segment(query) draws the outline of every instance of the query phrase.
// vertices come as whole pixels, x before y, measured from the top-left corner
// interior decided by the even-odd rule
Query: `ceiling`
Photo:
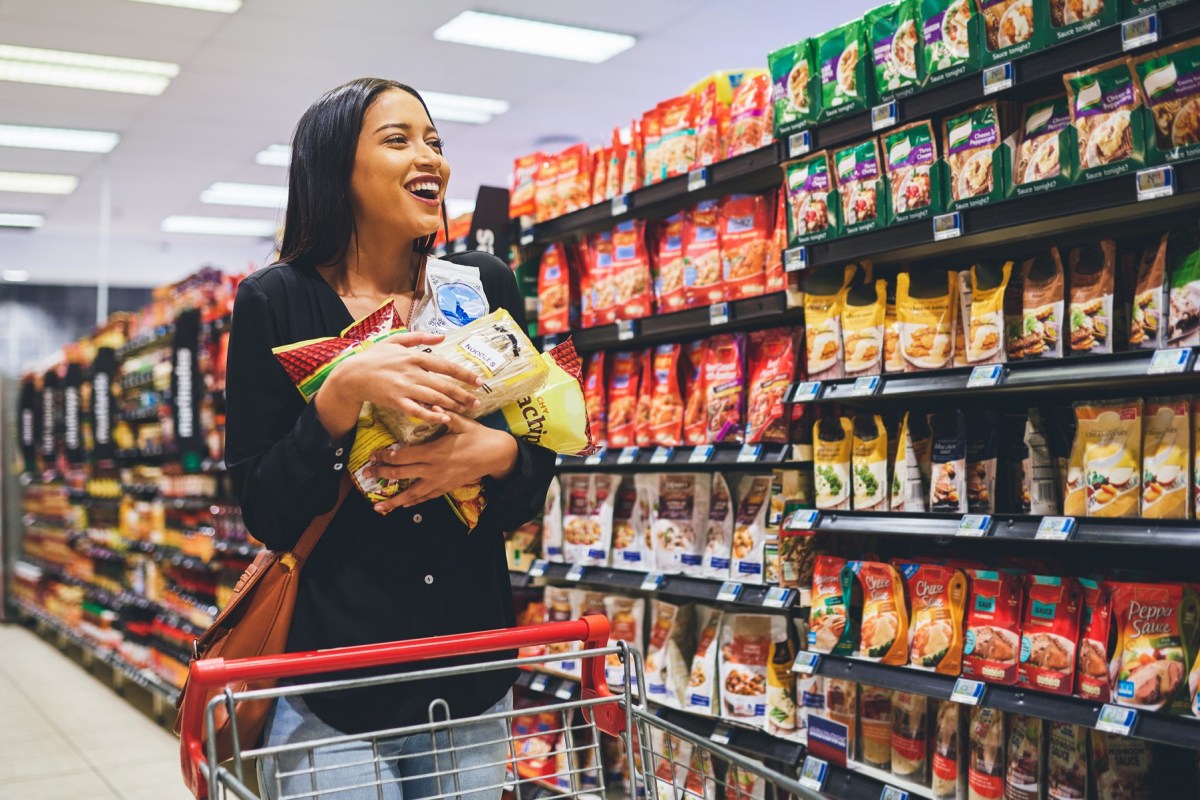
[[[256,165],[254,155],[272,143],[288,142],[296,119],[320,93],[347,80],[366,75],[393,78],[422,89],[504,99],[512,109],[484,126],[440,123],[453,173],[448,196],[472,199],[479,184],[506,185],[513,157],[538,149],[542,139],[599,143],[611,130],[714,70],[763,65],[767,51],[857,17],[880,0],[844,0],[839,3],[695,0],[614,0],[568,3],[539,0],[404,2],[377,0],[245,0],[241,11],[228,15],[114,0],[0,0],[0,43],[174,62],[182,69],[161,97],[150,97],[0,82],[0,123],[116,131],[122,139],[112,154],[98,155],[0,147],[0,170],[78,174],[80,187],[68,197],[0,192],[0,212],[45,214],[45,226],[35,231],[0,230],[0,269],[26,270],[31,282],[154,285],[171,281],[206,263],[240,271],[269,257],[273,244],[263,239],[161,233],[160,222],[170,214],[273,219],[275,211],[200,204],[199,193],[215,181],[285,184],[285,169]],[[467,8],[633,34],[639,44],[605,63],[592,65],[434,41],[432,31]],[[101,244],[100,225],[103,189],[107,182],[111,199],[111,238]]]

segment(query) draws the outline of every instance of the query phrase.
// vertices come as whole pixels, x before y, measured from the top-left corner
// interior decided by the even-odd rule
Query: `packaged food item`
[[[591,565],[607,565],[612,539],[613,511],[616,495],[616,480],[610,475],[575,474],[562,476],[564,513],[563,520],[564,558],[569,563],[579,563]]]
[[[742,478],[738,488],[738,499],[732,543],[732,558],[730,574],[732,579],[747,583],[763,583],[765,568],[763,558],[763,546],[766,540],[765,519],[769,505],[771,479],[769,475],[747,475]]]
[[[866,764],[881,769],[892,770],[892,691],[884,688],[862,684],[859,693],[859,718],[861,730],[862,759]]]
[[[1082,593],[1078,583],[1072,578],[1031,575],[1027,589],[1028,598],[1022,623],[1021,662],[1018,667],[1018,684],[1025,687],[1062,695],[1070,695],[1073,691],[1081,617]]]
[[[958,306],[955,328],[953,360],[953,367],[965,367],[969,365],[967,358],[967,332],[970,328],[970,320],[972,297],[972,290],[970,270],[960,270],[954,272],[956,298]]]
[[[1110,699],[1108,666],[1115,642],[1115,631],[1112,624],[1110,588],[1105,584],[1088,578],[1079,578],[1082,595],[1081,631],[1076,670],[1077,678],[1075,694],[1080,697],[1107,703]]]
[[[1113,353],[1114,317],[1113,299],[1116,273],[1116,246],[1114,241],[1106,239],[1094,244],[1071,248],[1068,259],[1070,274],[1070,347],[1075,352]]]
[[[639,475],[627,475],[620,478],[613,506],[612,563],[614,567],[648,572],[654,569],[654,552],[647,545],[650,511],[644,483],[649,476]]]
[[[933,215],[940,204],[940,178],[936,139],[933,124],[927,120],[899,127],[886,133],[881,138],[890,198],[890,211],[896,222],[920,219]]]
[[[813,433],[814,443],[814,481],[816,492],[816,508],[823,510],[849,510],[851,506],[851,470],[853,446],[852,424],[850,418],[824,412],[814,425]]]
[[[731,577],[731,564],[734,530],[735,504],[724,474],[716,471],[712,476],[712,488],[709,511],[705,548],[703,556],[703,576],[725,579]]]
[[[946,120],[943,129],[950,186],[950,199],[953,207],[970,207],[994,199],[996,187],[1002,188],[1003,174],[997,174],[994,168],[996,152],[1001,146],[1003,138],[997,104],[993,102],[986,102]],[[979,203],[966,203],[977,198],[983,198]]]
[[[730,763],[727,768],[726,786],[723,800],[763,800],[766,796],[766,782],[762,777],[748,770],[739,768],[736,764]]]
[[[604,601],[605,612],[611,624],[608,646],[613,647],[620,641],[625,641],[631,648],[643,653],[645,649],[642,638],[645,604],[645,599],[617,596],[605,596]],[[611,654],[606,657],[606,679],[610,688],[624,690],[625,674],[630,674],[635,690],[637,689],[636,670],[627,671],[618,654]]]
[[[1142,405],[1140,400],[1077,403],[1075,409],[1079,425],[1077,435],[1081,443],[1081,462],[1082,478],[1085,485],[1087,516],[1106,517],[1130,517],[1138,515],[1140,504]]]
[[[966,483],[968,512],[988,514],[995,510],[996,485],[998,469],[998,419],[994,412],[985,409],[966,414]]]
[[[536,212],[536,177],[544,157],[542,153],[533,153],[515,159],[510,191],[509,210],[509,219],[518,219],[522,217],[533,217]]]
[[[887,436],[882,417],[878,415],[858,414],[853,419],[852,465],[853,508],[857,511],[887,511],[889,498]]]
[[[857,708],[858,684],[852,680],[833,678],[825,678],[825,717],[847,727],[847,753],[858,753]]]
[[[1200,345],[1200,248],[1194,231],[1184,230],[1170,232],[1168,248],[1169,281],[1170,285],[1169,298],[1168,338],[1171,348]]]
[[[868,13],[865,20],[873,54],[874,82],[879,101],[884,102],[900,97],[907,97],[920,87],[922,66],[919,50],[920,33],[918,21],[916,0],[895,0]]]
[[[547,155],[543,159],[535,174],[535,217],[537,222],[544,222],[559,216],[563,213],[557,189],[558,167],[558,160],[556,156]]]
[[[1147,148],[1160,160],[1172,161],[1194,157],[1200,150],[1200,89],[1194,77],[1200,68],[1200,40],[1191,39],[1134,59],[1132,65],[1139,89],[1154,121],[1153,137],[1147,143]]]
[[[990,707],[972,706],[970,712],[969,731],[970,743],[968,772],[969,800],[1001,800],[1004,796],[1006,758],[1005,748],[1006,742],[1005,713]]]
[[[563,534],[562,524],[563,518],[562,489],[558,477],[554,477],[550,482],[543,508],[541,540],[542,540],[542,557],[549,561],[560,562],[564,561]]]
[[[792,669],[798,650],[793,628],[785,618],[780,626],[772,617],[773,636],[768,661],[766,700],[765,729],[770,734],[789,739],[797,739],[804,730],[798,717],[797,686],[796,676]]]
[[[939,800],[955,800],[967,794],[959,789],[963,783],[964,771],[960,767],[961,759],[966,753],[961,737],[961,718],[960,713],[963,706],[955,702],[947,700],[933,700],[934,714],[933,746],[931,787],[935,798]]]
[[[962,672],[963,677],[1003,684],[1016,684],[1020,649],[1020,626],[1024,592],[1024,579],[1022,575],[1008,571],[972,569],[967,571],[971,582],[972,602],[968,605]]]
[[[786,291],[787,281],[783,263],[783,254],[787,247],[787,224],[786,191],[781,189],[773,192],[774,200],[769,201],[774,210],[774,217],[772,222],[767,254],[765,285],[765,293],[769,294]]]
[[[954,348],[954,334],[958,308],[955,289],[956,277],[953,272],[921,271],[913,273],[901,272],[897,278],[897,310],[901,328],[900,347],[908,372],[945,368],[949,365]]]
[[[788,206],[788,241],[790,246],[825,240],[839,231],[839,206],[829,153],[822,151],[784,164]]]
[[[867,108],[874,100],[872,77],[868,71],[871,61],[863,19],[856,19],[815,38],[816,60],[820,67],[821,105],[821,119],[826,120],[836,119],[854,111]]]
[[[930,499],[930,510],[936,512],[966,513],[968,509],[966,446],[967,448],[967,431],[962,411],[957,410],[934,413],[929,420],[932,432]]]
[[[714,771],[712,754],[707,750],[701,747],[693,747],[684,787],[685,796],[699,800],[717,800],[717,785]]]
[[[813,577],[813,569],[821,541],[813,530],[797,526],[793,527],[790,521],[793,515],[788,515],[779,535],[780,573],[780,586],[798,590],[811,588]]]
[[[684,443],[688,445],[702,445],[708,442],[707,396],[705,367],[708,344],[707,340],[700,340],[685,344],[682,351],[684,387]]]
[[[665,344],[654,347],[646,360],[650,366],[650,378],[648,418],[648,436],[650,445],[672,447],[682,444],[683,436],[684,402],[679,380],[680,372],[681,345],[677,344]]]
[[[702,571],[703,552],[709,517],[709,501],[711,494],[711,475],[706,473],[664,473],[656,476],[658,489],[656,506],[651,513],[651,527],[654,543],[656,567],[659,572],[698,574]]]
[[[1150,800],[1157,796],[1153,744],[1146,740],[1093,730],[1090,734],[1092,775],[1097,797],[1133,800]]]
[[[1015,183],[1019,186],[1037,183],[1057,178],[1064,173],[1064,165],[1071,154],[1064,152],[1062,132],[1070,126],[1070,109],[1065,94],[1027,103],[1022,110],[1022,121],[1021,136],[1016,156]]]
[[[584,395],[589,427],[601,444],[607,442],[607,399],[605,375],[605,354],[603,350],[594,352],[589,356],[584,376]]]
[[[715,81],[710,81],[697,96],[696,137],[696,155],[693,167],[697,168],[710,165],[719,160],[721,156],[720,137],[720,116]]]
[[[635,119],[631,123],[627,139],[622,134],[623,154],[623,167],[621,177],[619,193],[627,194],[641,188],[643,184],[643,161],[642,157],[643,139],[641,133],[640,121]]]
[[[658,108],[660,117],[661,135],[659,146],[662,164],[662,179],[688,174],[696,160],[696,130],[698,123],[698,97],[693,94],[686,94],[660,103]]]
[[[908,662],[908,648],[907,633],[909,628],[903,581],[898,571],[890,565],[882,562],[849,561],[843,569],[842,576],[843,593],[851,598],[851,608],[858,604],[854,601],[861,599],[861,622],[855,654],[860,658],[885,664],[904,664]]]
[[[841,574],[846,560],[830,555],[817,556],[814,568],[811,610],[808,635],[808,649],[816,652],[848,655],[855,647],[848,630],[848,610],[843,592]]]
[[[909,692],[897,691],[892,695],[891,769],[894,775],[922,784],[927,782],[929,762],[929,730],[928,717],[930,700],[926,696]]]
[[[1060,508],[1057,488],[1058,484],[1057,472],[1049,445],[1045,422],[1040,409],[1030,408],[1026,417],[1023,434],[1025,457],[1022,463],[1021,497],[1020,512],[1043,516],[1056,514]]]
[[[1190,404],[1187,397],[1148,399],[1144,423],[1143,472],[1141,516],[1149,518],[1168,518],[1183,519],[1192,517],[1192,495],[1189,485],[1189,460],[1192,449],[1191,437]]]
[[[951,79],[955,79],[979,67],[980,55],[979,19],[972,0],[919,0],[920,23],[922,27],[923,47],[923,58],[927,83],[932,85]]]
[[[544,594],[544,603],[547,610],[546,622],[556,622],[567,621],[575,617],[574,611],[578,604],[578,599],[573,595],[582,593],[563,587],[554,587],[546,586]],[[547,662],[546,666],[548,670],[574,677],[580,676],[581,672],[580,660],[571,654],[581,649],[581,644],[572,642],[549,644],[546,650],[546,655],[563,655],[563,660],[554,662]]]
[[[1061,358],[1063,354],[1063,323],[1065,318],[1065,286],[1063,265],[1057,248],[1051,248],[1049,252],[1026,260],[1022,266],[1023,308],[1023,321],[1018,358]]]
[[[967,577],[961,570],[942,565],[908,563],[898,565],[907,588],[911,611],[908,631],[909,665],[920,669],[933,670],[942,674],[958,675],[961,669],[963,645],[962,629],[967,597]]]
[[[1160,349],[1166,346],[1167,328],[1165,316],[1169,294],[1166,279],[1166,262],[1170,235],[1165,233],[1156,243],[1145,248],[1138,264],[1132,309],[1129,340],[1130,346],[1136,349]]]
[[[635,415],[635,427],[634,443],[637,448],[648,448],[651,444],[651,422],[652,396],[654,388],[654,358],[655,350],[652,348],[640,354],[641,374],[639,381]]]
[[[787,420],[785,416],[784,395],[795,377],[796,353],[796,337],[792,329],[776,328],[749,333],[748,360],[748,393],[746,439],[748,443],[787,441]]]
[[[617,313],[618,319],[637,319],[651,315],[653,304],[649,259],[645,249],[644,223],[639,220],[628,220],[617,225],[612,234],[613,248],[613,273]]]
[[[1118,18],[1119,4],[1113,0],[1049,0],[1051,35],[1048,39],[1053,43],[1060,43],[1081,35],[1087,34],[1116,22]]]
[[[726,158],[731,158],[757,149],[770,143],[773,137],[772,126],[768,111],[771,107],[770,99],[772,94],[769,74],[759,73],[745,79],[736,90],[730,107],[729,142],[726,152]]]
[[[648,186],[662,181],[665,173],[663,153],[661,146],[662,134],[662,120],[660,111],[658,107],[642,114],[640,127],[641,141],[642,172],[643,184]]]
[[[1143,162],[1143,133],[1134,113],[1142,106],[1141,92],[1124,57],[1089,69],[1063,75],[1070,104],[1071,119],[1077,138],[1080,179],[1085,181],[1130,172]]]
[[[719,238],[719,202],[715,200],[704,200],[686,213],[684,228],[684,283],[685,305],[690,308],[721,302],[724,298],[724,289]]]
[[[773,642],[787,638],[787,621],[784,617],[749,614],[725,615],[721,632],[720,664],[722,716],[765,727],[767,698],[767,675],[770,664],[769,656]]]
[[[722,614],[719,610],[697,605],[696,612],[697,637],[684,704],[685,709],[694,713],[714,717],[716,710],[719,642],[718,637],[721,628]]]
[[[804,278],[804,289],[806,366],[805,376],[811,380],[824,380],[844,377],[844,354],[842,342],[841,319],[845,301],[846,287],[855,273],[855,267],[851,265],[844,268],[830,267],[808,271]]]
[[[1047,724],[1048,731],[1047,764],[1047,800],[1075,800],[1088,797],[1088,728],[1049,720]]]
[[[1188,714],[1187,677],[1191,654],[1188,628],[1200,613],[1200,603],[1192,590],[1181,585],[1114,582],[1109,584],[1112,601],[1112,618],[1117,630],[1117,642],[1110,666],[1110,678],[1116,704],[1151,711]]]
[[[1044,784],[1043,743],[1045,722],[1039,717],[1015,714],[1009,718],[1009,734],[1007,747],[1004,800],[1041,800]]]
[[[972,266],[970,271],[971,291],[970,314],[966,345],[967,359],[970,364],[1003,363],[1005,354],[1003,346],[1004,317],[1003,310],[1004,297],[1011,275],[1012,261],[1002,262],[981,262]]]
[[[558,207],[561,214],[567,214],[585,207],[590,199],[590,177],[588,171],[590,167],[590,153],[586,145],[579,144],[566,148],[557,155],[558,169],[555,190],[558,196]]]
[[[889,374],[905,372],[905,360],[900,346],[901,334],[901,326],[898,313],[896,293],[896,281],[889,281],[885,317],[884,352],[884,371]]]
[[[592,151],[592,160],[591,167],[592,185],[590,201],[590,205],[596,205],[608,199],[605,193],[608,177],[608,171],[611,160],[611,152],[609,148],[602,148]]]
[[[614,128],[611,144],[607,151],[609,160],[603,198],[608,201],[620,194],[623,175],[625,168],[625,158],[629,143],[622,141],[621,128]]]
[[[774,109],[774,134],[776,138],[782,138],[799,129],[814,119],[819,108],[814,90],[814,75],[811,39],[804,39],[768,54],[767,60],[772,82],[771,96]]]
[[[686,304],[684,289],[684,254],[683,245],[684,223],[684,213],[680,212],[661,221],[656,228],[655,237],[655,267],[654,290],[657,311],[665,313],[683,309]]]
[[[689,665],[685,655],[692,652],[695,641],[694,618],[694,607],[690,605],[680,606],[654,599],[651,606],[652,624],[649,634],[644,665],[648,697],[654,702],[675,708],[682,708],[688,687]]]
[[[615,322],[617,313],[616,292],[616,277],[614,265],[614,252],[613,231],[607,230],[591,235],[588,240],[587,253],[589,278],[591,282],[593,325],[609,324]]]
[[[733,300],[762,295],[765,290],[766,260],[770,237],[769,212],[766,198],[762,195],[741,194],[725,197],[720,204],[719,242],[722,262],[725,300]]]
[[[655,727],[651,732],[650,750],[653,758],[654,785],[650,790],[653,799],[660,800],[682,796],[693,755],[692,743],[688,740],[673,735],[664,730]]]
[[[607,445],[612,448],[623,448],[635,445],[637,404],[642,368],[642,354],[634,351],[622,351],[613,354],[607,394]]]
[[[742,333],[726,333],[709,338],[705,356],[705,383],[708,441],[740,443],[745,439],[745,355],[746,335]]]
[[[871,281],[866,271],[861,271],[859,276],[867,279],[853,281],[846,290],[841,311],[841,331],[846,377],[854,377],[882,374],[886,315],[887,282],[882,279]]]
[[[1044,27],[1046,23],[1043,13],[1044,6],[1029,0],[975,0],[983,20],[985,35],[985,46],[989,60],[994,62],[1025,54],[1041,46],[1045,35]]]
[[[932,435],[927,416],[919,413],[905,412],[899,429],[896,453],[893,462],[891,489],[890,510],[896,512],[919,512],[927,510],[930,493],[930,482],[932,467]]]
[[[841,218],[844,233],[850,234],[877,229],[887,222],[887,194],[877,139],[872,138],[864,142],[834,151],[838,189],[841,205]]]
[[[571,328],[569,316],[572,303],[570,277],[564,250],[560,244],[552,244],[545,249],[539,264],[538,283],[538,332],[542,335],[565,332]]]

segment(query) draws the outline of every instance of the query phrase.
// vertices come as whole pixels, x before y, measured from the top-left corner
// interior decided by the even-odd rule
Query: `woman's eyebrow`
[[[410,123],[398,122],[390,122],[383,125],[376,129],[375,133],[378,133],[390,128],[394,128],[402,130],[406,132],[411,131],[413,127]],[[427,125],[426,130],[426,134],[431,133],[436,134],[437,132],[436,128]]]

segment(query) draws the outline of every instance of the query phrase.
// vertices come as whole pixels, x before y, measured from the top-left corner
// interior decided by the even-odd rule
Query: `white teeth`
[[[438,184],[434,182],[421,182],[409,184],[407,187],[410,191],[430,191],[437,192],[440,188]]]

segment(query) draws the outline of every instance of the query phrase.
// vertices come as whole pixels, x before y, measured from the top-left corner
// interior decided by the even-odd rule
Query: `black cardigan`
[[[504,481],[484,480],[487,506],[474,531],[468,534],[443,497],[381,517],[354,488],[304,566],[287,650],[294,652],[509,627],[515,620],[502,536],[538,514],[555,467],[552,452],[518,440],[518,460],[513,475]],[[272,354],[273,347],[337,334],[354,320],[338,295],[312,266],[278,264],[252,274],[240,285],[234,307],[228,357],[226,457],[249,533],[274,550],[290,549],[313,517],[333,507],[353,439],[334,442]],[[326,723],[345,733],[360,733],[427,721],[430,700],[445,698],[455,718],[476,715],[500,700],[516,676],[508,669],[455,678],[306,695],[308,706]],[[524,303],[508,266],[488,254],[468,252],[450,259],[478,268],[491,309],[504,308],[524,327]],[[474,658],[480,662],[510,654]]]

